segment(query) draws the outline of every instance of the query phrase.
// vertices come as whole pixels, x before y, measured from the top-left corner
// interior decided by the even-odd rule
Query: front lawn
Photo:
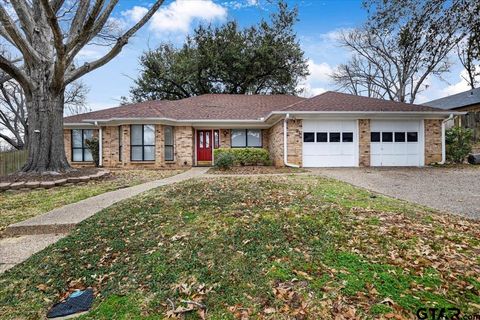
[[[165,178],[180,173],[180,170],[119,170],[112,171],[110,176],[98,181],[90,181],[82,185],[76,185],[57,187],[50,189],[40,189],[22,192],[6,192],[0,193],[0,237],[2,231],[9,225],[49,211],[62,206],[72,203],[103,193],[153,180]]]
[[[368,318],[411,319],[419,307],[459,307],[464,314],[480,313],[480,223],[436,214],[430,210],[368,192],[337,181],[311,176],[278,176],[274,177],[221,178],[189,181],[157,189],[115,205],[85,221],[70,235],[0,277],[0,319],[36,319],[44,315],[49,306],[69,290],[92,286],[98,295],[92,311],[81,319],[159,319],[174,315],[191,319],[233,319],[237,318],[300,319],[346,319]]]

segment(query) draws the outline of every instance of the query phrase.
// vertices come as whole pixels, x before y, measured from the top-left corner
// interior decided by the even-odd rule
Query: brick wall
[[[175,155],[175,164],[178,166],[192,166],[194,157],[194,129],[190,126],[178,126],[174,127]]]
[[[302,165],[302,148],[303,144],[302,133],[302,120],[288,120],[287,130],[287,154],[288,156],[287,161],[291,164]]]
[[[364,167],[369,167],[370,165],[370,119],[358,119],[359,135],[359,166]]]
[[[272,162],[274,166],[279,167],[284,165],[283,156],[283,121],[278,121],[275,125],[268,129],[267,133],[268,137],[268,148]]]
[[[288,157],[287,161],[292,164],[302,165],[302,120],[288,120],[287,127],[287,153]],[[283,120],[278,122],[267,131],[267,135],[268,139],[267,144],[271,159],[274,165],[278,167],[280,166],[284,166],[284,156],[283,125]]]
[[[108,126],[106,127],[102,127],[102,144],[103,152],[102,156],[103,160],[103,166],[108,167],[117,167],[121,166],[119,154],[120,150],[119,149],[119,135],[121,134],[121,130],[119,133],[119,126]]]
[[[220,144],[220,148],[230,148],[231,146],[231,130],[229,129],[220,129],[219,132],[220,138],[219,136]]]
[[[442,129],[441,131],[442,119],[425,119],[424,121],[425,135],[424,139],[425,143],[425,165],[441,162],[442,158]]]

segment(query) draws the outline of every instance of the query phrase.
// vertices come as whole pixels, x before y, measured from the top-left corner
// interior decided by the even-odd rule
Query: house
[[[213,149],[244,147],[267,149],[275,166],[327,167],[382,166],[421,166],[444,161],[444,121],[452,112],[426,106],[401,103],[334,92],[327,92],[308,99],[287,95],[246,95],[208,94],[175,101],[149,101],[72,116],[64,118],[64,138],[66,154],[72,165],[83,165],[91,163],[92,158],[84,140],[97,135],[100,142],[101,164],[106,167],[125,167],[174,168],[213,164]]]
[[[480,128],[480,88],[476,88],[435,100],[424,103],[424,105],[441,109],[466,112],[468,113],[459,115],[446,123],[446,128],[452,127],[455,125],[470,129],[473,131],[472,139],[475,145],[473,151],[477,153],[480,152]]]
[[[446,110],[450,110],[470,112],[480,112],[480,88],[476,88],[452,95],[424,103],[424,105],[437,108]]]

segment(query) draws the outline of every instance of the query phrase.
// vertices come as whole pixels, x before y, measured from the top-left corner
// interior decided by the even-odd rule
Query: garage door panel
[[[357,152],[358,144],[356,120],[348,120],[344,121],[336,120],[303,120],[303,132],[314,132],[316,141],[317,137],[316,133],[327,133],[328,142],[303,142],[303,167],[329,167],[358,166]],[[353,142],[342,142],[342,133],[353,133]],[[340,136],[340,142],[330,142],[330,133],[338,133]]]
[[[423,154],[422,150],[423,144],[422,120],[409,120],[405,121],[395,120],[371,120],[371,132],[377,132],[381,133],[382,141],[378,142],[371,142],[371,166],[419,166],[423,165]],[[388,134],[383,134],[384,132],[389,133],[394,133],[396,132],[405,133],[405,138],[407,132],[416,132],[418,137],[418,142],[399,141],[387,142],[383,142],[383,136],[391,136]]]

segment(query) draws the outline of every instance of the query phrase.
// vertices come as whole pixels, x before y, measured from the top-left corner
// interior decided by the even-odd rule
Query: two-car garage
[[[303,120],[303,137],[302,158],[304,167],[353,167],[359,165],[359,139],[358,120]],[[420,166],[424,165],[423,146],[423,120],[375,120],[371,119],[370,125],[370,166]]]

